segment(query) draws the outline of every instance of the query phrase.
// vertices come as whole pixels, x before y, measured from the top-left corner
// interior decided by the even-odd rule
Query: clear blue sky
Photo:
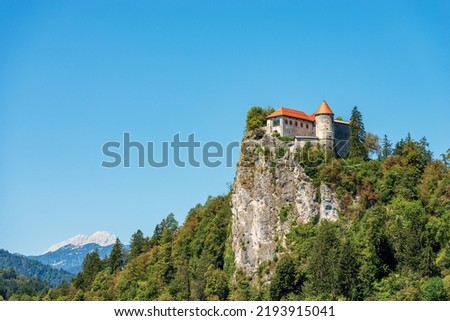
[[[244,127],[246,110],[253,105],[298,108],[312,113],[325,98],[336,114],[348,119],[352,106],[357,105],[362,112],[367,130],[396,141],[410,132],[413,138],[427,137],[436,158],[450,147],[447,131],[450,106],[450,1],[176,1],[0,1],[0,248],[27,254],[41,253],[52,244],[79,233],[90,234],[97,230],[109,230],[127,243],[131,234],[139,228],[148,236],[156,224],[171,211],[181,223],[188,210],[211,195],[224,194],[235,173],[235,167],[202,168],[102,168],[102,145],[108,140],[121,140],[123,132],[130,132],[133,140],[159,142],[169,140],[178,132],[183,139],[193,132],[201,142],[214,140],[224,143],[240,140]]]

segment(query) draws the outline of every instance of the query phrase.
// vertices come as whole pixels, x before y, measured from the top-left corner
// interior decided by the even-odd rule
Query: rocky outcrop
[[[235,256],[236,267],[243,269],[248,275],[253,275],[263,261],[273,260],[285,244],[285,236],[292,226],[313,220],[337,220],[338,200],[335,193],[325,185],[315,187],[300,165],[295,160],[287,144],[266,135],[260,140],[245,139],[241,144],[241,155],[233,188],[232,197],[232,246]]]

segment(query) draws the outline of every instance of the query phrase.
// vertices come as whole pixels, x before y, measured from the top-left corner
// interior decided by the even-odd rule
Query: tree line
[[[450,150],[439,159],[434,159],[426,139],[414,140],[409,134],[394,145],[385,135],[381,142],[366,133],[360,112],[356,108],[352,111],[350,156],[343,158],[328,155],[321,147],[308,144],[295,152],[294,156],[314,184],[327,184],[337,193],[340,204],[339,218],[336,222],[314,221],[293,227],[286,236],[286,243],[270,261],[262,262],[255,276],[249,276],[235,266],[231,242],[231,221],[230,194],[208,198],[204,204],[199,204],[190,210],[184,223],[179,226],[172,213],[159,223],[148,237],[139,229],[131,238],[128,252],[118,239],[109,257],[102,260],[96,251],[86,256],[82,271],[71,281],[49,290],[40,298],[46,300],[446,300],[450,299],[450,172],[449,168]],[[246,124],[254,130],[266,119],[253,110],[249,115],[254,119]]]

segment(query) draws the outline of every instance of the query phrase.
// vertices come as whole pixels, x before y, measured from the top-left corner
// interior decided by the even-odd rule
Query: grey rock
[[[256,273],[260,264],[265,261],[272,260],[278,255],[277,248],[285,246],[285,236],[293,226],[314,220],[337,220],[339,205],[337,196],[330,188],[323,184],[318,188],[314,187],[311,180],[305,173],[303,169],[294,159],[293,153],[289,151],[288,145],[265,134],[261,140],[244,139],[241,146],[241,155],[232,192],[232,246],[235,256],[235,265],[243,270],[249,277]],[[276,148],[287,148],[284,156],[276,155]],[[271,153],[264,153],[265,148],[271,149]]]

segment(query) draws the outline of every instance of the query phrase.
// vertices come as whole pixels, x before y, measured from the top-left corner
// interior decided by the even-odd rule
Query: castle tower
[[[328,105],[326,101],[324,100],[319,107],[315,114],[316,128],[316,135],[319,139],[319,143],[323,146],[329,151],[333,150],[334,144],[334,113]]]

